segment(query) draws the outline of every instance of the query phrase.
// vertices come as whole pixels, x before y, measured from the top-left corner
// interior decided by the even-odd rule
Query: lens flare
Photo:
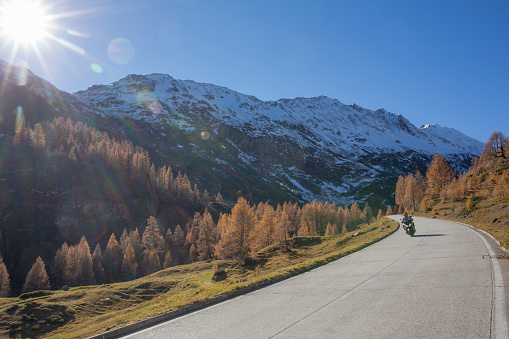
[[[133,45],[128,39],[122,38],[118,38],[111,41],[107,49],[107,53],[110,60],[117,64],[122,65],[129,63],[133,59],[135,54],[135,50]]]
[[[99,65],[95,63],[92,63],[91,66],[90,66],[93,71],[99,74],[101,74],[103,72],[103,68]]]
[[[137,98],[137,104],[144,109],[154,114],[158,114],[162,112],[163,108],[162,104],[160,102],[157,98],[154,93],[148,90],[143,90],[138,93]]]
[[[210,133],[206,131],[202,131],[201,134],[201,138],[204,140],[208,140],[210,137]]]

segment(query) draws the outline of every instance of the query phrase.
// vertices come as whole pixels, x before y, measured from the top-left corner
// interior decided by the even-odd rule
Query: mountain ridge
[[[333,121],[337,118],[341,124],[349,123],[359,129],[366,123],[366,116],[371,118],[373,123],[369,127],[376,134],[376,138],[366,138],[366,130],[355,133],[347,133],[346,138],[355,139],[366,139],[364,146],[371,139],[369,144],[372,148],[391,132],[394,137],[390,140],[383,140],[382,148],[398,148],[400,144],[422,150],[426,144],[431,145],[425,150],[446,153],[457,153],[457,149],[473,153],[480,153],[483,144],[454,129],[442,127],[442,132],[437,131],[437,124],[432,132],[427,128],[417,128],[404,117],[387,111],[383,108],[373,111],[354,104],[346,105],[338,100],[323,96],[308,98],[280,99],[276,101],[263,101],[253,96],[240,93],[224,87],[187,80],[178,80],[168,75],[155,73],[144,76],[129,75],[110,85],[93,86],[86,90],[74,93],[82,103],[90,105],[99,100],[104,104],[99,108],[103,114],[129,116],[134,119],[144,119],[157,121],[158,115],[162,113],[194,108],[213,112],[214,117],[235,127],[241,127],[245,122],[256,127],[249,132],[251,136],[259,135],[272,124],[280,122],[295,123],[302,123],[316,134],[326,136],[331,145],[346,142],[345,138],[334,137],[334,134],[345,134],[346,129]],[[394,135],[398,130],[391,127],[398,127],[416,139],[420,139],[421,144],[413,145],[411,138],[401,141]],[[467,144],[453,143],[446,138],[451,131],[456,135],[462,134],[461,140]],[[116,100],[96,99],[105,95],[114,96]],[[429,140],[431,136],[445,142],[434,144]],[[147,110],[153,112],[152,116],[146,114]],[[138,92],[135,98],[133,89]],[[115,96],[115,91],[121,94]]]
[[[450,161],[453,168],[459,172],[467,170],[472,156],[481,155],[482,143],[456,130],[436,125],[429,125],[418,128],[403,116],[389,112],[382,108],[373,111],[354,104],[345,106],[341,101],[324,96],[267,101],[220,86],[187,80],[178,80],[167,74],[152,73],[147,75],[129,75],[108,85],[95,85],[85,90],[69,93],[53,88],[44,96],[54,109],[52,115],[61,114],[87,123],[119,139],[126,138],[147,149],[157,165],[175,163],[174,169],[186,172],[196,182],[205,186],[213,194],[220,192],[233,200],[238,190],[253,192],[256,201],[271,199],[270,195],[298,199],[302,201],[321,200],[333,200],[343,204],[369,201],[377,205],[386,204],[398,175],[417,170],[424,171],[434,153],[440,152]],[[29,80],[23,86],[38,93],[38,77],[29,71]],[[281,190],[285,192],[282,196],[275,192]]]

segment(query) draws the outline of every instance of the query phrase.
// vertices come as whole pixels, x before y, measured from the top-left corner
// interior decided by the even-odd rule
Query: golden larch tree
[[[37,258],[31,269],[28,273],[22,288],[22,293],[25,293],[38,290],[49,290],[51,287],[50,282],[45,266],[44,262],[41,257],[37,257]]]
[[[454,174],[451,168],[447,162],[440,153],[436,153],[431,163],[428,167],[426,174],[427,183],[427,187],[426,194],[430,196],[431,199],[437,199],[445,185],[453,179]]]
[[[250,235],[253,230],[256,219],[253,211],[248,202],[241,196],[232,210],[227,222],[222,225],[222,231],[221,238],[216,247],[216,252],[219,258],[223,259],[230,258],[240,260],[244,260],[248,255],[250,248]]]

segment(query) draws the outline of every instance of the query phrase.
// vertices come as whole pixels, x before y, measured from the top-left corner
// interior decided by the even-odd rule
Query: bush
[[[63,323],[64,321],[64,320],[61,316],[57,315],[52,315],[48,317],[47,316],[46,320],[48,323],[53,324]]]
[[[214,273],[212,280],[216,282],[224,280],[227,278],[227,273],[224,268],[218,268]]]
[[[44,296],[51,295],[51,291],[47,290],[38,290],[40,291],[35,291],[24,293],[19,296],[19,298],[23,300],[26,299],[39,297]]]

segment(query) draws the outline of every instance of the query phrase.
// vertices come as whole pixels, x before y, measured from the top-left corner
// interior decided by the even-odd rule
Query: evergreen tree
[[[143,248],[142,243],[138,229],[137,228],[129,232],[129,242],[133,247],[133,248],[137,262],[140,262],[142,255]]]
[[[152,251],[146,250],[143,253],[144,258],[143,259],[143,270],[146,276],[147,275],[148,275],[156,272],[162,269],[161,268],[158,252],[154,249]]]
[[[332,224],[329,222],[327,225],[325,233],[325,236],[331,236],[335,234],[334,231]]]
[[[494,131],[490,136],[488,140],[484,146],[483,150],[481,154],[481,161],[485,161],[492,160],[496,158],[502,158],[506,159],[509,155],[509,149],[508,140],[502,132]]]
[[[57,250],[54,260],[53,269],[52,280],[54,283],[54,287],[58,288],[63,285],[64,285],[65,281],[66,270],[68,253],[69,248],[66,242],[61,247],[61,248]]]
[[[452,180],[454,174],[452,170],[449,165],[440,153],[436,153],[432,161],[427,170],[426,175],[428,185],[426,193],[430,196],[431,199],[437,199],[446,183]]]
[[[272,207],[267,204],[263,209],[263,214],[260,220],[257,221],[255,225],[254,230],[251,234],[252,239],[250,240],[251,246],[251,251],[256,252],[263,248],[272,244],[275,240],[275,213]]]
[[[74,246],[70,246],[67,252],[67,256],[65,262],[66,263],[64,275],[64,281],[66,285],[73,286],[77,286],[79,285],[77,281],[78,277],[78,269],[77,248]]]
[[[405,179],[405,191],[403,199],[402,204],[405,208],[405,210],[409,211],[412,210],[416,210],[417,203],[418,203],[416,198],[417,194],[417,187],[415,178],[410,172]]]
[[[1,298],[10,297],[11,293],[11,287],[9,274],[5,264],[1,255],[0,256],[0,296]]]
[[[120,281],[121,275],[121,264],[123,259],[122,252],[121,248],[113,232],[108,242],[105,250],[103,256],[103,266],[106,276],[107,282],[115,282]]]
[[[173,266],[173,260],[170,251],[166,251],[165,258],[163,264],[163,268],[168,268],[172,266]]]
[[[164,258],[165,250],[165,242],[163,237],[161,233],[160,227],[156,219],[151,215],[147,221],[147,225],[143,234],[141,243],[144,250],[150,252],[155,249],[160,258]]]
[[[364,222],[368,224],[372,221],[373,217],[373,212],[371,208],[368,203],[369,202],[366,202],[362,213],[361,214],[362,218],[361,218]]]
[[[194,244],[192,244],[189,250],[189,262],[196,262],[197,260],[197,250]]]
[[[175,255],[174,260],[174,264],[177,265],[184,262],[185,253],[184,249],[185,241],[185,235],[180,225],[177,225],[174,232],[172,237],[174,246],[172,249],[173,249]]]
[[[124,257],[122,263],[122,270],[124,278],[124,279],[128,281],[133,280],[138,277],[137,276],[138,268],[138,264],[136,260],[135,253],[132,245],[129,243],[124,253]]]
[[[254,227],[255,219],[254,213],[248,202],[241,196],[232,210],[231,214],[227,223],[223,226],[221,238],[216,247],[217,256],[223,259],[231,258],[239,260],[244,260],[247,256],[250,249],[250,242],[249,244],[250,235]]]
[[[33,147],[41,149],[44,148],[46,142],[45,140],[45,136],[43,131],[42,126],[40,123],[36,123],[34,129],[34,130],[31,134],[31,143]]]
[[[37,258],[31,269],[28,273],[22,288],[22,293],[25,293],[38,290],[49,290],[51,287],[49,278],[47,274],[44,262],[41,257],[37,257]]]
[[[88,285],[95,284],[95,280],[93,268],[93,262],[92,257],[90,252],[90,248],[86,239],[83,235],[78,244],[76,249],[77,265],[77,277],[76,282],[78,286],[83,286]]]
[[[403,205],[405,193],[405,179],[404,177],[400,175],[398,179],[396,184],[395,197],[395,201],[397,205]]]

